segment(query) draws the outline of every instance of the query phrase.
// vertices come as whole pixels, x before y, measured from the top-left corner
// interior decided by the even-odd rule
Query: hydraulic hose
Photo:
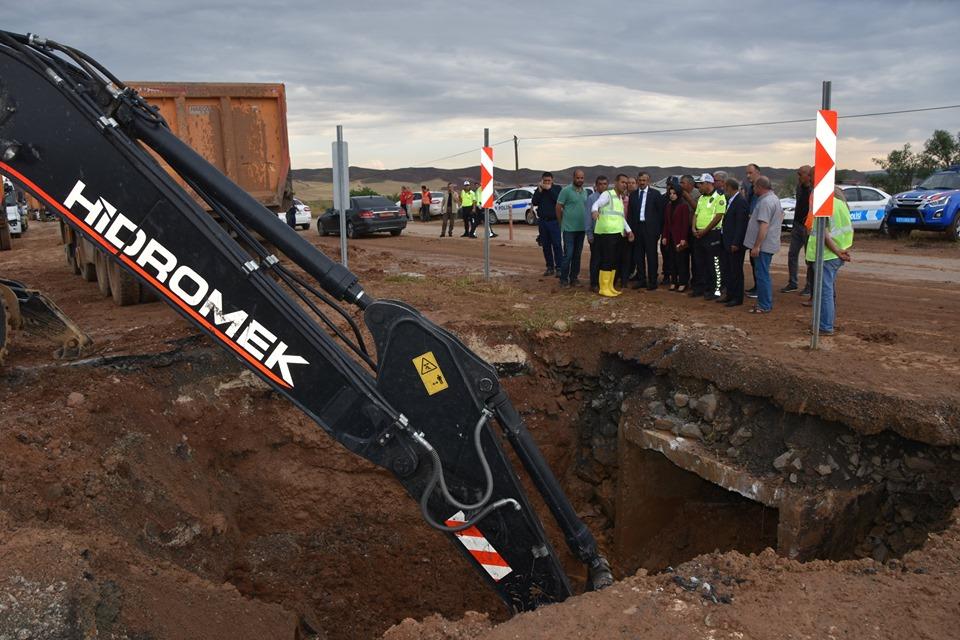
[[[428,502],[435,489],[440,486],[441,494],[447,502],[466,512],[479,508],[490,500],[494,487],[492,473],[482,450],[481,441],[483,427],[494,414],[484,407],[481,415],[474,430],[474,444],[481,462],[487,486],[482,498],[474,504],[462,503],[451,494],[444,478],[442,463],[438,453],[422,435],[411,431],[414,440],[427,452],[431,459],[431,477],[420,499],[421,514],[430,526],[443,532],[454,533],[473,527],[493,511],[511,503],[517,511],[521,508],[518,502],[512,498],[500,500],[484,507],[481,511],[461,525],[450,526],[437,522],[429,512]]]

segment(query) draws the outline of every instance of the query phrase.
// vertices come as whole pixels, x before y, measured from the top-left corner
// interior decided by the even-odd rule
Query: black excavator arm
[[[390,471],[420,505],[425,521],[446,535],[515,612],[562,600],[571,594],[570,583],[492,427],[497,422],[559,524],[573,553],[589,568],[589,588],[603,588],[613,580],[590,532],[580,521],[498,381],[496,371],[451,335],[402,302],[373,299],[360,285],[355,275],[317,250],[177,138],[156,111],[96,61],[73,48],[34,36],[0,32],[0,171],[42,201],[81,234],[298,407],[345,447]],[[209,204],[220,220],[203,211],[144,148],[154,151]],[[338,302],[356,304],[376,345],[375,356],[366,350],[359,327]],[[310,277],[292,271],[264,246],[263,238]],[[327,315],[332,310],[342,317],[337,323]]]

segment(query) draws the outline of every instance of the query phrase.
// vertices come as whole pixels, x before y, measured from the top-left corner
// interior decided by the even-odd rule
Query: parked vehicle
[[[381,196],[356,196],[350,198],[350,207],[346,213],[346,229],[347,237],[352,238],[379,232],[388,232],[393,236],[399,236],[407,224],[407,220],[398,205]],[[326,210],[317,220],[318,233],[322,236],[340,234],[340,219],[339,212],[331,208]]]
[[[431,191],[430,214],[431,218],[440,216],[444,193],[441,191]],[[409,213],[412,219],[420,219],[422,200],[422,193],[416,190],[413,195],[413,200],[410,206]],[[396,207],[400,207],[399,200],[395,202]]]
[[[948,169],[934,173],[912,190],[897,194],[888,201],[886,208],[887,231],[892,237],[915,229],[944,232],[955,241],[960,241],[960,166],[953,166]]]
[[[792,197],[788,197],[786,198],[780,198],[781,207],[784,213],[782,225],[782,231],[789,231],[793,229],[795,212],[796,200]]]
[[[536,212],[531,208],[531,200],[537,186],[515,188],[508,191],[499,198],[495,200],[491,222],[508,222],[511,218],[518,222],[522,221],[530,225],[536,224],[537,220]]]
[[[842,190],[847,200],[851,215],[852,225],[855,229],[886,231],[886,206],[891,196],[878,188],[858,185],[838,185]],[[795,209],[795,198],[781,198],[780,202],[784,212],[783,229],[788,230],[793,228]]]
[[[295,219],[295,227],[302,229],[309,229],[312,222],[312,212],[310,207],[297,198],[293,198],[293,204],[297,209]],[[278,211],[278,217],[285,222],[286,220],[286,211]]]
[[[25,201],[22,195],[13,185],[13,184],[4,178],[3,193],[3,206],[8,229],[9,233],[12,238],[19,238],[27,228],[29,223]]]

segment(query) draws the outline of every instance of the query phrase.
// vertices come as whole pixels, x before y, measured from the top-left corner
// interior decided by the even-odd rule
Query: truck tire
[[[76,247],[72,244],[64,244],[64,250],[66,262],[71,271],[75,275],[80,275],[81,271],[78,265],[76,253]]]
[[[87,282],[96,282],[98,278],[96,264],[84,260],[82,255],[78,250],[76,255],[74,257],[74,267],[75,273],[81,275],[82,279]]]
[[[103,253],[90,241],[82,237],[77,237],[74,242],[76,249],[75,253],[78,270],[85,281],[93,282],[98,280],[96,270],[96,258]]]
[[[10,231],[8,225],[3,225],[0,229],[0,251],[6,251],[12,249],[12,240]]]
[[[141,288],[139,283],[134,276],[120,267],[118,263],[111,261],[108,266],[111,293],[114,301],[118,306],[128,306],[140,303],[141,292]]]
[[[111,292],[109,276],[109,262],[107,257],[97,250],[95,257],[95,264],[96,280],[101,294],[105,297],[110,296]]]

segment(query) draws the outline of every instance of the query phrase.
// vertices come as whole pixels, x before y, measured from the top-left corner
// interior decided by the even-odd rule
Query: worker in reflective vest
[[[471,226],[475,208],[476,196],[475,192],[471,188],[471,183],[468,181],[464,181],[461,193],[461,203],[460,216],[463,221],[464,228],[464,232],[460,237],[471,237]]]
[[[835,311],[835,285],[838,272],[843,263],[851,260],[849,249],[853,246],[854,232],[850,211],[841,189],[837,188],[833,200],[833,214],[827,221],[823,254],[823,281],[821,295],[821,312],[819,324],[819,335],[829,336],[834,334]],[[816,233],[811,233],[805,251],[806,256],[816,256]]]
[[[630,242],[634,242],[634,236],[626,220],[624,202],[628,189],[628,177],[624,174],[619,174],[615,180],[615,188],[602,193],[591,207],[591,215],[595,223],[593,234],[595,238],[590,250],[599,252],[599,294],[606,297],[619,296],[622,292],[615,290],[613,286],[624,237]]]

